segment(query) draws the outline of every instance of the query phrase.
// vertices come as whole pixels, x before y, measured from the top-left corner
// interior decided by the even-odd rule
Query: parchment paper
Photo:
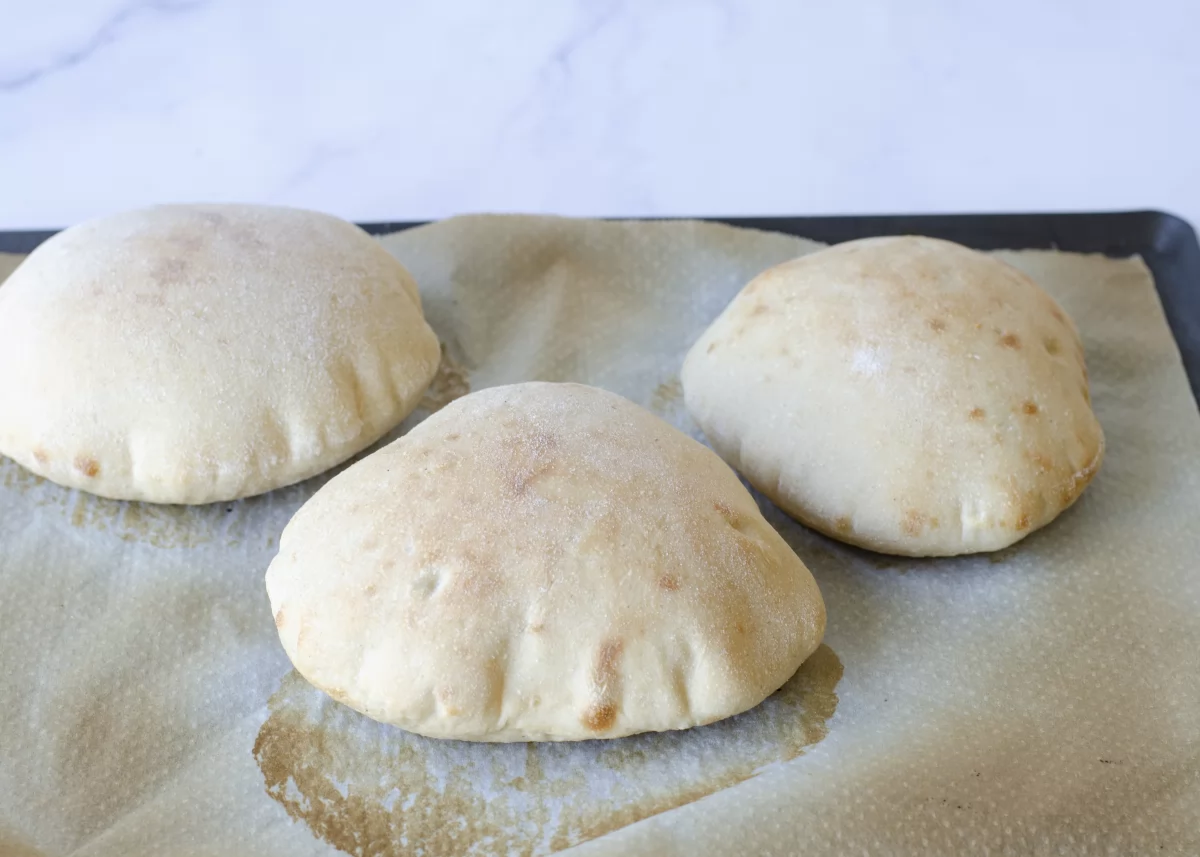
[[[1200,420],[1147,270],[1141,262],[1049,252],[1000,253],[1035,277],[1068,309],[1084,335],[1095,405],[1109,440],[1105,465],[1081,501],[1047,529],[994,556],[932,561],[890,559],[842,546],[798,527],[760,498],[765,512],[812,568],[829,607],[827,643],[780,693],[741,718],[690,732],[570,745],[477,745],[421,739],[372,722],[327,700],[294,675],[278,643],[261,579],[285,522],[325,478],[242,502],[195,508],[116,503],[64,490],[0,460],[0,855],[268,855],[541,853],[578,844],[579,854],[1129,854],[1200,853]],[[470,216],[391,236],[383,243],[414,272],[444,349],[443,367],[424,405],[401,430],[464,391],[523,379],[578,380],[620,392],[698,436],[682,405],[677,371],[688,345],[747,280],[763,268],[818,246],[786,236],[694,223],[604,223],[545,218]],[[16,260],[0,257],[0,277]]]

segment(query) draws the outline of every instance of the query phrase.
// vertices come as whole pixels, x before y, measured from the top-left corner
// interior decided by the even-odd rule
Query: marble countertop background
[[[527,211],[585,215],[790,214],[1163,208],[1200,223],[1200,7],[1196,0],[1010,0],[1006,3],[945,0],[530,0],[431,2],[256,0],[47,0],[3,4],[0,58],[0,228],[54,227],[112,210],[161,201],[210,200],[271,202],[319,208],[357,220],[423,219],[470,211]]]

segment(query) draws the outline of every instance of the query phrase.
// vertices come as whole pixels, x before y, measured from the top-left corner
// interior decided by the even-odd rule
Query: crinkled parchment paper
[[[1108,436],[1108,460],[1084,498],[1049,528],[994,556],[936,561],[898,560],[856,551],[801,529],[763,501],[764,510],[811,567],[828,602],[827,642],[780,693],[745,716],[689,732],[567,745],[475,745],[425,740],[369,721],[321,696],[293,673],[277,641],[262,581],[281,528],[323,478],[247,501],[197,508],[118,503],[64,490],[0,459],[0,853],[22,855],[231,855],[541,853],[576,845],[587,854],[918,854],[1199,853],[1200,847],[1200,420],[1148,272],[1140,261],[1021,251],[1000,256],[1031,273],[1065,305],[1083,332],[1097,410]],[[529,379],[584,381],[618,391],[695,434],[681,402],[677,370],[689,344],[744,283],[763,268],[817,247],[786,236],[694,223],[603,223],[543,218],[459,218],[383,239],[416,276],[444,350],[443,368],[416,420],[470,389]]]

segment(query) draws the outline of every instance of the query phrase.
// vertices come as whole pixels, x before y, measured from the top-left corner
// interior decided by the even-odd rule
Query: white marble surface
[[[362,220],[427,218],[478,210],[645,215],[1166,208],[1200,223],[1200,3],[1195,0],[960,0],[529,0],[430,2],[267,0],[11,0],[0,5],[0,228],[57,227],[101,212],[158,201],[239,200],[304,205]]]

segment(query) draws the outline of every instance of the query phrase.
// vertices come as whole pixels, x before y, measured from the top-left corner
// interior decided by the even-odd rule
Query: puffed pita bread
[[[431,737],[488,741],[575,740],[690,727],[727,717],[754,706],[781,686],[819,645],[825,625],[824,605],[812,575],[763,516],[737,477],[715,454],[660,419],[615,394],[576,384],[530,383],[484,390],[455,401],[395,442],[339,474],[300,509],[285,530],[266,582],[280,638],[295,667],[314,685],[370,717]]]
[[[1076,328],[1055,301],[1027,276],[994,258],[946,241],[920,237],[887,237],[848,242],[772,268],[749,283],[689,351],[681,375],[687,407],[718,453],[791,516],[832,537],[876,551],[906,555],[949,555],[1001,549],[1051,521],[1078,498],[1101,464],[1104,436],[1091,408],[1083,351]]]
[[[365,449],[412,411],[434,374],[440,357],[437,338],[424,320],[415,283],[400,264],[359,228],[328,215],[285,208],[242,205],[169,205],[120,214],[74,226],[39,246],[0,288],[0,452],[50,480],[107,497],[166,503],[209,503],[260,493],[310,477]]]

